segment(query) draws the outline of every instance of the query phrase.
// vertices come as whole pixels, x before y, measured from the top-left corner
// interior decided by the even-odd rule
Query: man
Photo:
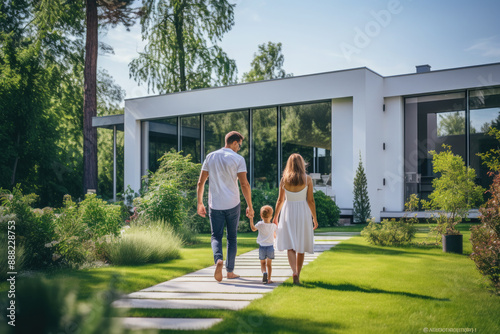
[[[216,266],[214,277],[218,282],[222,281],[223,256],[222,245],[222,239],[225,223],[227,227],[227,255],[226,264],[227,278],[231,279],[240,277],[233,272],[237,248],[237,231],[240,215],[240,198],[238,184],[239,179],[242,192],[247,203],[246,215],[250,218],[254,216],[251,198],[251,189],[247,177],[247,171],[244,158],[236,153],[241,149],[241,145],[244,138],[241,134],[235,131],[231,131],[225,137],[225,147],[211,153],[206,158],[203,164],[197,186],[197,212],[201,217],[206,217],[206,210],[202,200],[206,181],[210,176],[209,189],[209,213],[211,228],[211,243]]]

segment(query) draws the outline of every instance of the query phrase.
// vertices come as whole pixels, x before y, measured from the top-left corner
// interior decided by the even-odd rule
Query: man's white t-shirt
[[[272,223],[266,223],[262,221],[259,221],[256,225],[255,223],[255,228],[257,228],[258,232],[257,243],[261,246],[273,246],[274,244],[274,232],[275,232],[277,228],[276,224]]]
[[[237,174],[241,172],[247,172],[245,161],[243,157],[232,150],[228,148],[222,148],[207,155],[202,167],[202,171],[208,171],[209,175],[209,198],[208,203],[210,208],[217,210],[225,210],[235,208],[240,202],[240,197],[238,185],[238,179]]]

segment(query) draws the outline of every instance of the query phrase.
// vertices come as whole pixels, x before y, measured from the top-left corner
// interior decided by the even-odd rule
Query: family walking
[[[302,156],[293,153],[288,160],[279,187],[279,195],[275,210],[274,219],[272,207],[264,206],[260,211],[261,221],[253,225],[254,211],[251,198],[251,188],[247,178],[247,171],[244,158],[238,154],[244,138],[240,133],[233,131],[226,134],[224,147],[207,155],[202,167],[197,187],[197,212],[201,217],[206,217],[207,211],[203,203],[203,195],[206,181],[209,180],[208,214],[210,219],[211,231],[211,243],[214,259],[215,267],[214,278],[220,282],[223,278],[223,260],[222,239],[225,225],[227,238],[226,265],[227,279],[232,279],[240,277],[234,273],[235,260],[237,249],[237,231],[240,215],[240,198],[238,186],[238,180],[247,205],[246,216],[250,219],[252,231],[258,231],[259,255],[263,277],[263,284],[271,283],[272,263],[274,256],[274,243],[279,251],[287,250],[289,263],[293,273],[293,284],[300,284],[300,274],[304,259],[304,252],[313,253],[314,239],[313,231],[318,225],[315,204],[313,196],[313,186],[311,177],[306,174],[306,166]]]

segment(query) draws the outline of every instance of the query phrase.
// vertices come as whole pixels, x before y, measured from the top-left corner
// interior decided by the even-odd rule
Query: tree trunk
[[[185,6],[184,1],[179,4],[174,6],[174,23],[176,35],[177,44],[178,48],[178,52],[180,83],[179,87],[181,91],[186,91],[187,89],[185,69],[185,61],[184,38],[183,33],[184,15],[183,11]]]
[[[98,48],[98,28],[97,5],[97,0],[86,0],[86,38],[85,57],[84,80],[84,92],[83,117],[84,121],[83,128],[83,135],[84,139],[83,148],[84,167],[83,184],[84,195],[90,189],[97,189],[97,129],[92,127],[92,117],[96,116],[97,112],[96,85],[97,62]]]

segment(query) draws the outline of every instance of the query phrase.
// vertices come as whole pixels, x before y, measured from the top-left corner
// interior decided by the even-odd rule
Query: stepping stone
[[[178,292],[174,293],[166,292],[135,292],[128,295],[127,298],[136,299],[168,299],[172,300],[181,299],[193,299],[204,300],[208,299],[213,300],[252,300],[260,298],[264,295],[260,294],[255,294],[233,293],[188,293]]]
[[[260,267],[258,271],[250,269],[245,269],[243,266],[236,271],[235,272],[242,277],[250,277],[261,276]],[[214,269],[210,268],[205,268],[189,274],[184,276],[209,276],[213,277],[214,273]],[[289,266],[288,268],[280,269],[280,268],[273,270],[273,275],[282,276],[292,276],[292,271]]]
[[[332,236],[351,236],[360,235],[360,232],[317,232],[319,233],[315,233],[315,237],[318,236],[325,236],[323,235]]]
[[[249,305],[251,301],[231,300],[168,300],[146,299],[120,299],[112,303],[113,306],[117,308],[132,308],[155,309],[216,309],[239,310]]]
[[[215,282],[215,279],[211,276],[191,276],[189,277],[183,276],[171,280],[168,282]],[[274,282],[281,283],[285,281],[285,280],[289,278],[289,276],[278,276],[274,274],[274,272],[273,271],[272,278]],[[228,280],[224,278],[223,281],[232,282],[238,281],[242,279],[241,278],[237,279]],[[263,282],[259,281],[254,283],[255,284],[263,284],[261,283]],[[262,275],[261,273],[260,278]]]
[[[223,320],[219,318],[205,318],[201,319],[195,318],[144,318],[128,317],[126,318],[115,318],[122,323],[123,326],[128,329],[149,329],[172,330],[197,330],[208,329]]]
[[[351,236],[331,236],[326,235],[322,236],[315,236],[314,239],[316,243],[319,240],[336,240],[340,241],[343,240],[347,240],[351,238]]]
[[[199,292],[228,293],[264,293],[271,292],[276,286],[276,284],[269,285],[265,285],[257,279],[254,279],[253,283],[249,283],[241,280],[231,282],[231,280],[224,280],[220,283],[214,280],[209,282],[197,282],[194,285],[192,282],[172,281],[165,282],[152,287],[141,290],[141,292]],[[260,274],[259,279],[262,277]]]

